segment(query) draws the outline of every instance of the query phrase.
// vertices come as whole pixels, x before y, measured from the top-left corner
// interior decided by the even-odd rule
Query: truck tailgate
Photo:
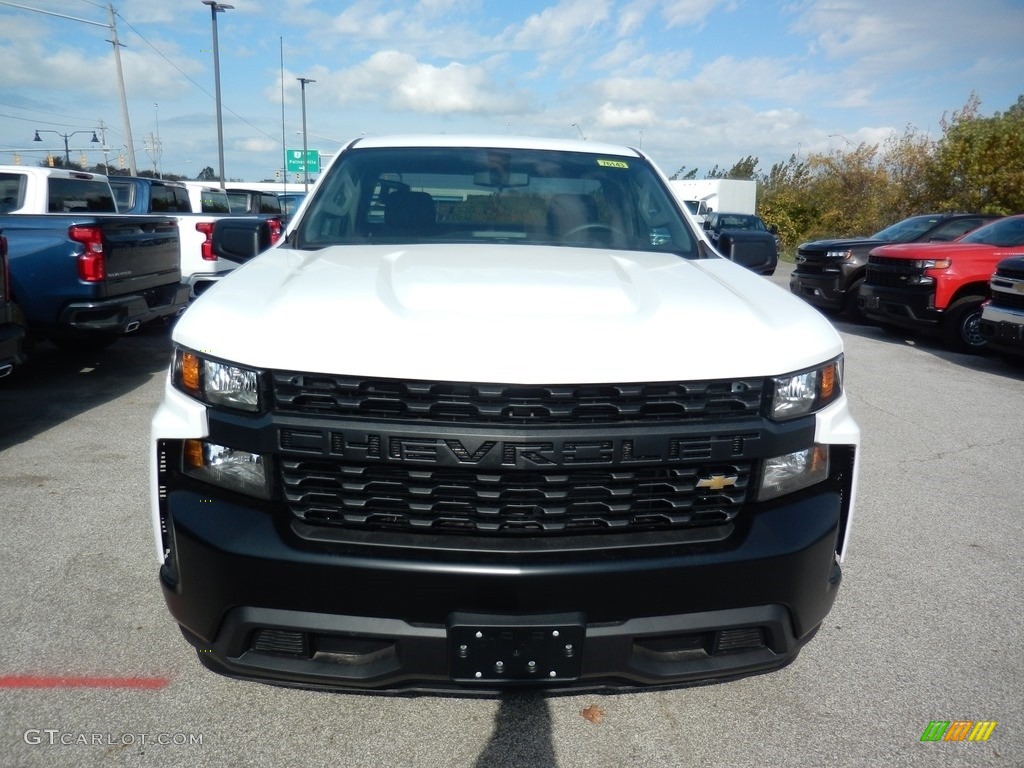
[[[141,291],[180,280],[180,260],[178,226],[175,217],[133,216],[102,217],[101,223],[106,271],[104,296],[109,297]]]

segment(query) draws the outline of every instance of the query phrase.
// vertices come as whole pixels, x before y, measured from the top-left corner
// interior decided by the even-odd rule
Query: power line
[[[129,22],[117,11],[115,11],[116,15],[140,38],[180,74],[191,83],[208,96],[211,100],[215,100],[214,96],[182,70],[169,58],[145,37]],[[251,123],[222,102],[222,107],[250,128],[277,143],[277,139]]]

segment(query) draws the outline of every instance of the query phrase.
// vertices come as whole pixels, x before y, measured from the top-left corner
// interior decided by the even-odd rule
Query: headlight
[[[786,420],[809,414],[820,410],[840,397],[842,390],[843,356],[839,356],[826,364],[810,370],[773,379],[774,386],[769,414],[770,418],[777,420]]]
[[[182,471],[187,475],[225,488],[261,498],[269,498],[270,494],[267,471],[267,463],[262,455],[252,453],[200,440],[190,439],[183,442]]]
[[[912,262],[913,266],[918,269],[948,269],[952,264],[951,259],[947,258],[942,259],[936,259],[916,260]]]
[[[260,411],[259,378],[257,371],[205,358],[189,350],[177,349],[171,378],[175,387],[189,395],[208,404],[254,412]]]
[[[760,488],[757,497],[759,501],[764,501],[794,492],[822,481],[828,477],[829,470],[828,447],[823,445],[815,445],[807,449],[765,460],[763,467]]]
[[[831,250],[826,252],[826,259],[840,259],[847,260],[852,257],[852,250]]]

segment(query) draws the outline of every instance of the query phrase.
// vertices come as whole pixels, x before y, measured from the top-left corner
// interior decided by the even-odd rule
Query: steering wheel
[[[598,222],[593,222],[576,226],[565,233],[563,237],[568,238],[578,234],[582,234],[586,232],[600,232],[605,234],[609,237],[615,235],[624,235],[623,231],[610,225]]]

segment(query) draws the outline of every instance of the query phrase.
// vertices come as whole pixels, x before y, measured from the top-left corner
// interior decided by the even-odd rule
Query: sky
[[[1024,91],[1024,0],[976,0],[954,3],[931,0],[488,0],[422,0],[411,2],[308,0],[234,0],[217,18],[226,177],[248,181],[271,179],[284,162],[283,149],[302,149],[301,77],[313,80],[305,88],[307,146],[328,156],[353,137],[401,133],[500,134],[577,138],[642,147],[666,173],[697,169],[697,178],[753,155],[761,173],[791,157],[881,142],[910,128],[940,138],[942,121],[976,94],[983,115],[1006,111]],[[121,103],[108,5],[90,0],[0,0],[0,164],[37,164],[48,152],[63,155],[66,135],[71,159],[117,163],[129,144]],[[204,167],[219,168],[211,8],[198,0],[122,0],[113,3],[137,169],[196,176]]]

